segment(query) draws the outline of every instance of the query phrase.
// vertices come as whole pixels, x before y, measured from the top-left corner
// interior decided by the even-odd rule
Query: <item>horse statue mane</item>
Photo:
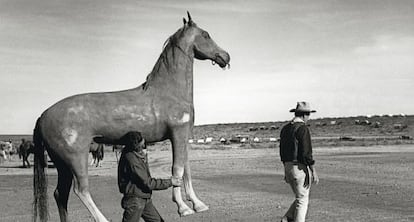
[[[185,192],[188,200],[192,202],[192,209],[183,201],[180,187],[173,187],[172,199],[177,205],[179,216],[185,216],[208,210],[208,206],[197,197],[193,188],[188,157],[188,140],[194,125],[193,82],[193,65],[194,59],[209,60],[223,68],[229,65],[230,58],[229,54],[217,45],[206,31],[198,27],[187,11],[188,21],[183,19],[184,25],[164,43],[163,50],[152,71],[147,77],[146,82],[135,88],[116,92],[89,93],[76,95],[63,99],[45,110],[37,120],[33,135],[34,146],[34,221],[39,216],[41,222],[47,221],[47,179],[45,170],[46,165],[44,153],[46,149],[58,172],[58,183],[54,193],[58,208],[61,221],[68,221],[68,215],[67,206],[70,189],[73,183],[75,193],[91,213],[95,221],[104,222],[108,221],[96,205],[89,192],[88,173],[88,160],[89,146],[92,141],[108,144],[120,144],[119,139],[129,131],[140,131],[147,142],[151,143],[166,140],[171,140],[173,161],[172,166],[172,176],[183,178]]]
[[[175,57],[179,55],[175,53],[169,54],[168,51],[175,47],[179,49],[184,55],[186,55],[185,53],[177,44],[179,37],[182,37],[183,33],[185,30],[186,26],[183,27],[179,29],[165,41],[163,45],[162,52],[157,62],[154,66],[153,70],[147,75],[146,80],[147,81],[142,84],[142,88],[146,91],[151,84],[155,77],[156,77],[161,74],[160,71],[160,67],[163,65],[169,65],[171,60],[174,61]],[[193,60],[190,57],[189,60]]]
[[[177,34],[182,28],[180,28],[177,32],[169,37],[164,43],[162,50],[162,52],[156,64],[151,72],[147,75],[146,80],[142,85],[143,90],[147,90],[148,89],[148,85],[150,84],[153,77],[158,74],[159,67],[161,64],[161,62],[164,62],[168,59],[166,53],[167,49],[172,47],[173,42],[177,40],[173,40]]]

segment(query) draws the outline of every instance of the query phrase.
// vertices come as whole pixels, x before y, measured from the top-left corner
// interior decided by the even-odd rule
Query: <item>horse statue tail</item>
[[[34,195],[33,210],[33,222],[37,221],[38,214],[41,222],[46,222],[48,219],[48,207],[47,184],[47,179],[45,169],[47,166],[47,161],[45,153],[45,145],[42,134],[39,127],[39,119],[38,119],[35,127],[33,135],[34,149],[34,172],[33,185],[34,183],[33,190]]]

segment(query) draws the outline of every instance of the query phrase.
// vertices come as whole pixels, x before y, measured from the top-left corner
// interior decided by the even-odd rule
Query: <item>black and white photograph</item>
[[[193,222],[262,221],[271,222],[414,222],[414,0],[316,0],[312,1],[260,0],[125,0],[0,0],[0,222],[160,222],[164,221]]]

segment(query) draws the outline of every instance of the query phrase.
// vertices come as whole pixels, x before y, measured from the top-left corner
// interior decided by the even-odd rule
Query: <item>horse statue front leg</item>
[[[184,185],[186,193],[186,198],[193,203],[193,208],[197,213],[200,212],[206,211],[210,208],[200,200],[199,199],[196,195],[193,188],[192,184],[190,167],[188,157],[186,161],[185,160],[184,171],[184,178],[183,176]]]
[[[172,145],[173,159],[172,173],[173,177],[184,178],[184,164],[188,161],[187,140],[188,136],[187,135],[187,131],[184,130],[174,131],[171,141]],[[195,213],[187,204],[186,204],[182,198],[181,191],[181,187],[173,187],[172,200],[176,203],[178,208],[178,212],[180,216],[187,216]]]
[[[185,216],[193,214],[195,210],[195,212],[201,212],[205,211],[210,208],[200,200],[196,195],[192,186],[191,173],[188,156],[188,131],[182,130],[174,133],[172,140],[173,158],[173,164],[172,173],[174,177],[183,177],[184,186],[186,194],[186,198],[193,203],[193,209],[187,206],[187,205],[182,199],[181,191],[181,187],[173,187],[173,201],[176,202],[180,216]]]

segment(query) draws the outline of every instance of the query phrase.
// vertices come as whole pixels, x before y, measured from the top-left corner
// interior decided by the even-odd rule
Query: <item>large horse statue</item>
[[[54,195],[58,208],[61,221],[68,221],[68,214],[67,210],[68,198],[73,178],[74,186],[74,191],[93,216],[95,221],[104,222],[108,221],[98,208],[92,199],[89,191],[88,176],[88,159],[89,145],[92,140],[107,144],[112,144],[129,131],[140,131],[148,143],[170,139],[172,146],[173,161],[172,166],[172,175],[176,177],[183,177],[186,198],[192,202],[192,210],[182,199],[180,187],[173,187],[172,199],[177,205],[179,215],[184,216],[208,210],[208,206],[197,197],[193,189],[187,150],[189,135],[192,131],[194,122],[193,87],[193,65],[194,59],[204,60],[208,59],[223,68],[229,65],[230,57],[228,53],[220,48],[211,38],[209,34],[194,23],[188,12],[188,21],[183,19],[184,25],[169,38],[164,45],[163,50],[152,71],[147,77],[146,82],[135,88],[127,90],[114,92],[92,93],[77,95],[63,99],[46,110],[37,121],[34,131],[35,154],[34,165],[34,221],[39,216],[41,221],[47,221],[47,180],[45,169],[44,150],[46,149],[58,172],[58,180]]]

